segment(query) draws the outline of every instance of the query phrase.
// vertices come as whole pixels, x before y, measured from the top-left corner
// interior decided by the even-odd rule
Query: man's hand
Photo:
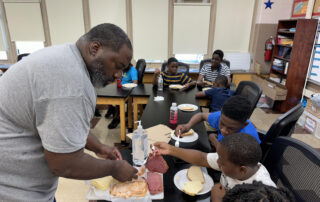
[[[225,186],[222,186],[219,182],[217,185],[216,183],[212,189],[211,194],[211,196],[212,202],[218,202],[222,201],[222,200],[226,193],[226,191],[224,187]]]
[[[137,174],[138,170],[129,164],[127,161],[123,160],[118,160],[120,161],[115,161],[114,164],[112,172],[112,176],[116,179],[121,182],[129,181],[137,178]]]
[[[209,138],[209,140],[212,146],[216,148],[217,148],[218,141],[216,137],[216,134],[212,133],[211,133],[208,138]]]
[[[155,146],[156,150],[155,149],[156,154],[166,155],[170,155],[172,146],[164,142],[157,142],[153,144]]]
[[[175,133],[173,133],[177,136],[184,133],[189,131],[190,129],[190,127],[186,124],[180,124],[182,125],[178,125],[175,130]]]
[[[117,148],[108,146],[106,145],[102,145],[99,150],[100,151],[96,153],[97,156],[101,158],[113,160],[122,160],[122,157],[120,153]]]

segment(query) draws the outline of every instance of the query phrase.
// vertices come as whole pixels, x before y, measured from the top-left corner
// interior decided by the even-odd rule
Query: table
[[[138,86],[133,89],[130,95],[132,99],[133,107],[133,119],[134,127],[132,128],[136,129],[137,128],[137,124],[136,121],[138,121],[138,106],[143,106],[141,105],[143,104],[147,104],[149,99],[149,96],[156,90],[153,86],[152,84],[139,84]],[[142,113],[143,109],[144,108],[140,107],[140,113]]]
[[[169,122],[169,117],[170,109],[172,102],[176,102],[177,105],[186,103],[195,105],[199,106],[197,99],[195,98],[195,94],[198,90],[197,88],[193,88],[182,92],[165,88],[163,92],[153,91],[149,98],[148,103],[145,109],[141,120],[142,122],[143,128],[148,128],[154,126],[158,124],[163,124],[168,126],[174,128]],[[198,133],[199,137],[197,141],[190,143],[186,143],[180,142],[180,146],[184,148],[191,148],[200,150],[204,152],[208,152],[212,149],[208,140],[208,136],[205,127],[203,123],[200,123],[192,128]],[[185,112],[178,109],[178,124],[183,124],[188,122],[194,114],[200,112],[198,108],[198,110],[194,112]],[[158,95],[162,95],[165,101],[155,102],[154,99]],[[174,145],[174,140],[170,140],[170,144]]]
[[[97,105],[119,105],[120,107],[120,122],[121,140],[121,144],[125,144],[126,137],[125,124],[126,121],[125,116],[125,104],[128,100],[128,112],[132,112],[132,106],[131,99],[129,99],[129,96],[132,90],[133,89],[119,88],[118,88],[116,84],[110,84],[103,88],[101,88],[96,90],[97,94]],[[132,113],[128,113],[128,125],[131,126],[132,124]]]
[[[137,127],[136,121],[138,121],[138,106],[144,104],[148,104],[149,98],[149,96],[153,94],[157,91],[156,87],[153,87],[153,84],[139,84],[137,87],[132,90],[131,94],[130,94],[133,100],[132,102],[133,104],[133,117],[134,127],[132,128],[136,129]],[[199,105],[203,107],[207,107],[210,105],[211,101],[211,99],[209,98],[197,98],[198,102]],[[199,89],[193,89],[193,98],[195,95],[195,93],[199,92]],[[140,107],[140,112],[143,111],[142,107],[141,109]]]
[[[164,191],[164,199],[160,200],[153,200],[151,201],[164,202],[175,202],[200,201],[198,200],[210,201],[209,197],[211,193],[209,191],[207,194],[196,196],[190,196],[179,190],[174,184],[174,176],[179,170],[190,168],[191,164],[180,163],[176,163],[174,157],[166,156],[164,156],[165,159],[169,167],[168,171],[163,175]],[[121,153],[123,158],[132,164],[132,158],[131,151],[127,149],[123,149],[125,150],[120,150]],[[100,200],[98,201],[102,202],[105,200]],[[203,200],[206,199],[208,200]]]

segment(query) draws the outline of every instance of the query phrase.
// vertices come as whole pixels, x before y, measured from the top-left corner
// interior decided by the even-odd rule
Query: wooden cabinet
[[[287,95],[285,100],[281,101],[275,101],[274,106],[275,109],[281,112],[286,112],[299,103],[301,99],[306,78],[316,30],[317,24],[317,19],[297,19],[295,20],[280,20],[278,24],[277,33],[274,49],[272,57],[272,62],[270,70],[270,76],[269,78],[279,83],[287,88]]]

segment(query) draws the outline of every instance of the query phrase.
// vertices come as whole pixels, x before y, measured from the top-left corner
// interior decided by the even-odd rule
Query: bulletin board
[[[292,9],[292,17],[305,17],[307,9],[308,4],[308,0],[294,0],[293,6]]]
[[[315,0],[313,11],[312,17],[313,16],[320,16],[320,0]]]

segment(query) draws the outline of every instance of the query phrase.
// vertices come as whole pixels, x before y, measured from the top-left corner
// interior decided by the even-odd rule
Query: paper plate
[[[183,86],[179,84],[171,84],[173,85],[169,85],[169,88],[178,90],[183,88],[185,86]]]
[[[121,85],[125,88],[133,88],[137,86],[137,84],[133,83],[129,83]]]
[[[206,91],[212,89],[209,87],[205,87],[207,88],[203,88],[202,91]]]
[[[187,176],[187,173],[188,169],[184,169],[176,173],[174,177],[174,183],[177,188],[182,191],[182,188],[184,184],[188,181],[190,181]],[[207,173],[203,172],[205,182],[204,183],[204,188],[196,195],[200,195],[208,193],[212,188],[214,184],[213,180],[212,179]]]
[[[180,142],[183,142],[188,143],[196,141],[199,137],[197,133],[195,131],[193,135],[185,136],[179,139],[179,143]],[[174,131],[173,130],[170,134],[171,138],[175,140],[177,140],[178,138],[178,137],[174,135]]]
[[[178,109],[184,111],[190,111],[188,112],[193,111],[194,111],[198,110],[198,106],[191,104],[180,104],[179,106],[178,104]],[[193,109],[187,109],[185,108],[190,108],[193,107]]]

